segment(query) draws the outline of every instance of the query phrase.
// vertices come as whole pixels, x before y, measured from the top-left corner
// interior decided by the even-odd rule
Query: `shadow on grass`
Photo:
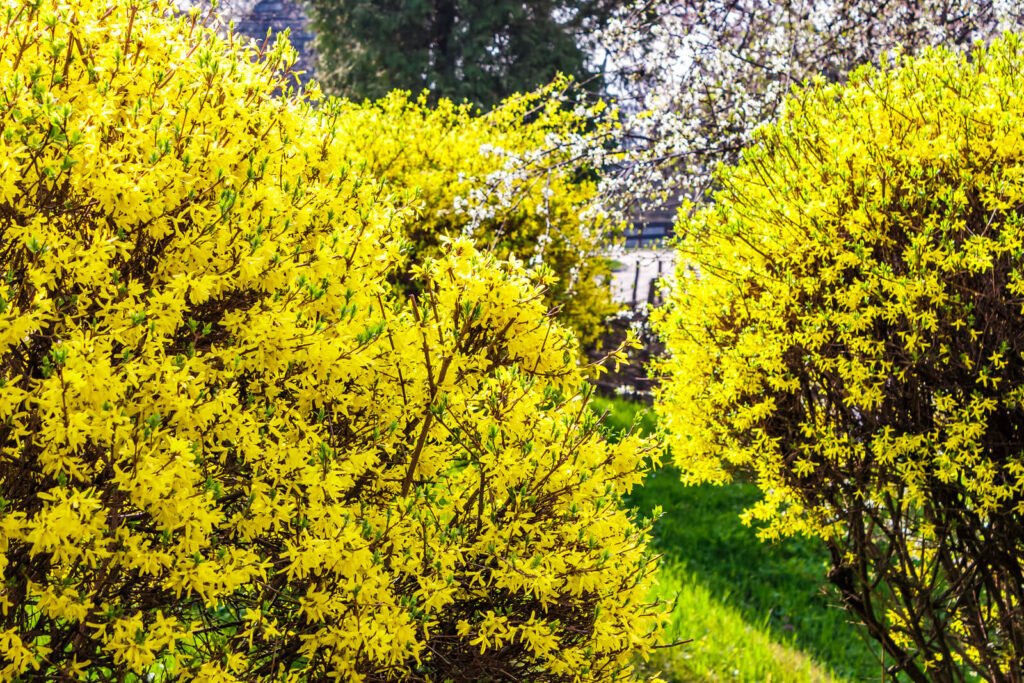
[[[719,599],[699,580],[682,565],[666,561],[660,566],[653,597],[675,603],[664,635],[666,642],[689,641],[679,647],[658,649],[642,667],[645,674],[658,674],[671,683],[689,683],[726,680],[742,683],[833,683],[836,679],[830,676],[826,669],[801,650],[781,642],[765,626],[751,623],[735,608]]]
[[[708,589],[717,600],[737,610],[750,625],[761,626],[779,642],[791,644],[809,654],[837,675],[853,681],[878,680],[880,664],[860,630],[824,591],[827,555],[816,540],[799,538],[771,544],[757,540],[755,530],[740,523],[739,513],[758,499],[758,491],[753,485],[739,483],[726,486],[683,486],[675,469],[666,467],[649,475],[644,486],[633,491],[627,503],[648,517],[660,504],[664,514],[654,525],[655,546],[664,554],[666,566],[685,565],[685,572]]]

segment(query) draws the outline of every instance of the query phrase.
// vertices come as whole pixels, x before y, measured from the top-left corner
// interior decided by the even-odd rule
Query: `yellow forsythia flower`
[[[654,569],[646,530],[620,505],[621,495],[641,480],[653,443],[607,444],[585,400],[575,337],[550,316],[542,288],[520,262],[482,254],[464,237],[444,239],[408,269],[404,246],[423,206],[407,202],[420,156],[397,178],[380,166],[401,115],[375,122],[373,114],[404,100],[362,107],[296,92],[286,73],[295,52],[282,41],[263,52],[234,35],[222,38],[164,2],[144,0],[13,0],[0,6],[0,583],[0,679],[5,680],[408,680],[490,679],[611,680],[631,678],[633,658],[656,643],[657,610],[643,603]],[[474,127],[477,147],[496,123],[469,122],[463,112],[411,108],[414,116]],[[358,148],[359,135],[378,141],[382,149]]]
[[[916,59],[900,58],[855,73],[847,85],[812,84],[790,97],[780,120],[761,129],[737,167],[721,169],[714,205],[683,218],[678,246],[681,265],[670,305],[657,325],[672,354],[661,366],[666,380],[657,399],[674,458],[689,482],[724,482],[740,471],[756,480],[764,497],[745,514],[768,538],[803,533],[823,537],[834,561],[828,577],[910,680],[960,679],[968,668],[990,681],[1024,677],[1024,583],[1019,566],[1024,553],[1024,242],[1024,41],[1009,35],[966,56],[937,49]]]

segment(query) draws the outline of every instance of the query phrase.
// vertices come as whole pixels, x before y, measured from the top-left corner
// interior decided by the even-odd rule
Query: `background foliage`
[[[599,76],[589,64],[584,41],[617,4],[608,0],[546,0],[475,2],[464,0],[384,0],[312,0],[311,7],[319,57],[318,76],[329,91],[357,100],[381,98],[395,88],[417,93],[429,89],[432,103],[444,98],[488,109],[514,94],[533,90],[564,74],[583,80]]]
[[[912,55],[932,45],[967,51],[976,40],[988,41],[1005,31],[1024,26],[1020,3],[1008,0],[782,0],[639,0],[623,3],[594,39],[606,55],[606,79],[623,110],[630,112],[624,121],[625,143],[632,159],[606,178],[607,193],[628,203],[666,195],[703,202],[713,186],[712,173],[718,162],[734,163],[756,127],[776,117],[789,90],[819,76],[838,83],[859,65],[873,63],[895,48]]]

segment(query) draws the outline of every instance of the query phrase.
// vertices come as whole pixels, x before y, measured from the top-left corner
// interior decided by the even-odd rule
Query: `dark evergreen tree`
[[[511,93],[528,90],[551,80],[559,72],[585,80],[593,77],[581,41],[610,14],[616,3],[609,0],[420,0],[310,0],[319,56],[318,77],[329,91],[357,99],[379,97],[396,88],[417,92],[429,90],[433,99],[444,97],[459,101],[468,101],[487,109]]]

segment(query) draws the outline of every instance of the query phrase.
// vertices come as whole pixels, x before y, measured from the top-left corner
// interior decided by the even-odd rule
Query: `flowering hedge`
[[[263,54],[231,37],[222,39],[166,4],[124,0],[10,2],[0,9],[0,568],[0,677],[4,680],[241,680],[611,680],[630,677],[633,657],[655,643],[656,609],[643,601],[654,570],[645,532],[620,505],[620,495],[640,480],[650,446],[634,438],[612,446],[602,439],[587,404],[573,336],[547,313],[540,276],[478,252],[464,239],[447,240],[432,257],[407,270],[402,235],[411,211],[344,146],[350,105],[292,94],[283,74],[292,53],[282,42]],[[394,287],[397,279],[412,283],[413,298]]]
[[[515,257],[531,265],[548,267],[557,277],[548,283],[546,301],[560,309],[560,320],[573,329],[584,346],[592,346],[606,330],[605,320],[618,309],[610,300],[610,269],[602,253],[619,229],[615,221],[602,210],[598,197],[596,169],[606,163],[601,145],[617,133],[615,115],[602,105],[568,107],[566,91],[573,87],[572,81],[561,79],[536,92],[513,96],[485,115],[476,114],[471,107],[442,100],[432,108],[424,96],[411,100],[407,93],[395,92],[376,102],[343,104],[344,125],[339,142],[354,164],[366,164],[366,171],[387,180],[395,192],[401,191],[413,214],[403,227],[413,261],[436,254],[444,236],[467,236],[500,258]]]
[[[790,98],[780,121],[761,130],[737,167],[722,169],[715,205],[682,222],[678,283],[660,328],[672,353],[659,403],[676,461],[688,481],[726,482],[737,470],[753,475],[764,499],[746,513],[770,537],[801,533],[821,536],[832,552],[831,581],[891,658],[912,680],[961,680],[971,669],[989,680],[1021,680],[1024,657],[1024,355],[1024,100],[1020,99],[1024,41],[1010,35],[967,57],[939,50],[856,72],[847,86],[817,84]]]

